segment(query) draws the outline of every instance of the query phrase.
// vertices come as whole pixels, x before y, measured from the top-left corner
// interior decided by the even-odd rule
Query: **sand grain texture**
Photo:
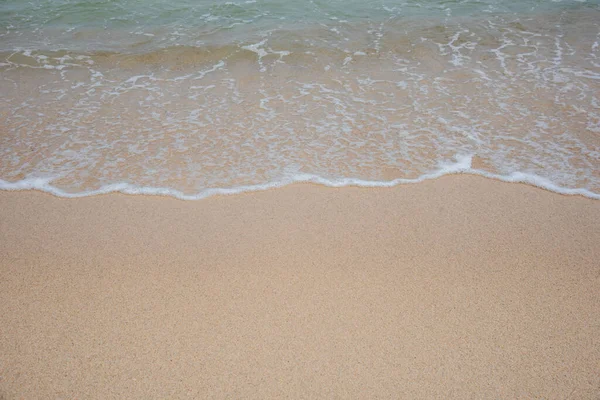
[[[563,196],[523,185],[503,183],[472,176],[450,176],[433,181],[390,189],[326,188],[310,185],[295,185],[271,191],[186,202],[158,197],[111,195],[69,200],[35,192],[0,192],[0,399],[97,398],[501,398],[600,399],[600,202],[578,197]]]

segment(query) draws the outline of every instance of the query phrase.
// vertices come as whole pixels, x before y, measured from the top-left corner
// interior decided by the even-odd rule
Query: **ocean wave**
[[[505,182],[526,184],[563,195],[578,195],[592,199],[600,200],[600,193],[595,193],[584,188],[570,188],[561,186],[543,177],[521,172],[514,172],[508,175],[499,175],[472,168],[472,155],[467,155],[456,156],[456,162],[442,166],[437,170],[413,179],[396,179],[388,181],[378,181],[353,178],[345,178],[331,179],[309,174],[297,174],[275,181],[261,184],[222,188],[208,188],[194,194],[187,194],[172,188],[144,186],[139,186],[128,183],[115,183],[104,186],[98,189],[72,193],[63,190],[51,185],[53,178],[27,178],[14,182],[8,182],[0,179],[0,190],[9,191],[17,191],[36,190],[64,198],[80,198],[115,193],[131,195],[143,195],[172,197],[181,200],[199,200],[218,195],[233,195],[251,192],[263,191],[279,188],[293,184],[310,183],[334,188],[353,187],[376,188],[388,188],[408,184],[415,184],[449,175],[462,174],[476,175]]]
[[[490,1],[476,12],[453,13],[456,7],[481,6],[480,2],[449,5],[451,14],[401,18],[403,4],[383,10],[389,17],[371,14],[366,18],[345,19],[339,15],[324,22],[316,19],[294,22],[279,20],[273,30],[256,20],[226,30],[221,22],[214,22],[221,30],[206,34],[211,22],[182,31],[164,25],[162,31],[147,29],[108,29],[105,37],[89,37],[76,30],[52,37],[41,47],[14,35],[24,47],[12,48],[11,27],[0,43],[11,51],[0,53],[0,131],[0,174],[4,187],[33,187],[64,195],[147,191],[191,198],[303,181],[329,185],[387,186],[415,182],[449,172],[438,167],[458,154],[475,154],[471,167],[460,172],[537,185],[555,191],[593,196],[600,191],[600,148],[597,134],[600,130],[600,41],[597,5],[565,2],[530,13],[506,12],[518,3]],[[56,50],[65,36],[77,46]],[[222,8],[226,14],[239,7],[232,3]],[[112,39],[118,46],[107,51]]]

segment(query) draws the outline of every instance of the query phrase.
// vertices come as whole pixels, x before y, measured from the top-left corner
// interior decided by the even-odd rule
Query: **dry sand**
[[[428,182],[389,189],[327,188],[310,185],[295,185],[272,191],[183,202],[167,198],[115,195],[69,200],[35,192],[0,192],[0,398],[48,399],[257,398],[491,398],[600,399],[600,201],[564,196],[523,185],[502,183],[473,176],[451,176]]]

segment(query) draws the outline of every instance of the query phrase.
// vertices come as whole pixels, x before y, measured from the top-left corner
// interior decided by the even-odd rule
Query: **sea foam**
[[[279,188],[293,184],[308,183],[316,184],[334,188],[353,187],[378,188],[389,188],[406,184],[414,184],[429,180],[433,180],[446,175],[463,174],[476,175],[505,182],[529,184],[549,191],[565,195],[577,195],[600,200],[600,194],[581,188],[568,188],[562,187],[542,177],[521,172],[517,172],[503,176],[471,168],[472,160],[472,155],[461,155],[456,157],[456,162],[444,165],[437,170],[414,179],[396,179],[388,181],[373,181],[351,178],[329,179],[309,174],[298,174],[284,178],[280,180],[256,185],[222,188],[209,188],[194,194],[187,194],[172,188],[138,186],[127,183],[117,183],[106,185],[98,189],[73,193],[67,192],[51,185],[52,178],[28,178],[14,182],[8,182],[0,179],[0,190],[14,191],[35,190],[66,198],[79,198],[114,193],[133,195],[167,196],[182,200],[198,200],[217,195],[233,195]]]

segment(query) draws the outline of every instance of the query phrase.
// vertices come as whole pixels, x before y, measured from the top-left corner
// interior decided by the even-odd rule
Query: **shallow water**
[[[382,1],[374,4],[362,1],[249,1],[235,2],[131,0],[85,2],[48,0],[27,3],[11,0],[0,4],[0,188],[36,188],[68,197],[113,191],[166,194],[188,199],[276,186],[298,181],[309,181],[335,186],[349,185],[384,186],[419,181],[446,173],[467,172],[538,185],[551,190],[600,198],[600,1]]]

